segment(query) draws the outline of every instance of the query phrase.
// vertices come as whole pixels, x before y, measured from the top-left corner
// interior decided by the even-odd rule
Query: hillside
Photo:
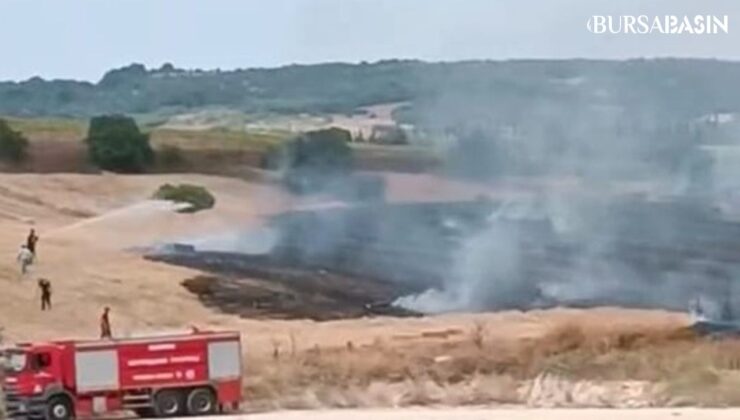
[[[565,60],[479,61],[444,63],[393,60],[374,63],[299,65],[270,69],[244,69],[229,71],[182,70],[167,64],[155,70],[136,64],[109,71],[98,83],[32,78],[24,82],[0,82],[0,113],[21,116],[55,115],[60,116],[84,116],[115,112],[133,114],[175,114],[202,107],[221,106],[249,113],[351,113],[363,106],[407,101],[411,104],[401,118],[424,123],[422,114],[453,104],[466,105],[459,112],[472,107],[501,114],[496,118],[513,119],[536,100],[554,103],[559,106],[591,104],[624,107],[637,107],[655,112],[668,108],[679,118],[695,117],[713,112],[731,112],[740,110],[740,63],[707,60],[663,59],[657,60],[604,61]]]
[[[22,82],[0,82],[0,115],[35,118],[10,121],[36,144],[34,155],[46,164],[31,163],[29,170],[77,171],[85,162],[64,165],[52,164],[56,157],[65,155],[64,161],[80,161],[81,151],[34,140],[81,139],[87,117],[105,113],[124,113],[134,116],[145,129],[152,130],[155,145],[197,146],[192,162],[233,161],[238,165],[258,166],[263,147],[295,132],[337,125],[351,131],[357,140],[357,152],[368,158],[362,169],[418,170],[432,167],[430,156],[439,156],[450,173],[485,180],[504,175],[574,175],[602,179],[684,179],[704,170],[699,145],[736,144],[740,106],[740,63],[713,60],[661,59],[618,61],[562,60],[479,61],[440,63],[392,60],[374,63],[299,65],[270,69],[250,69],[227,71],[182,70],[168,64],[153,70],[137,64],[107,72],[98,83],[33,79]],[[365,147],[359,136],[396,125],[404,130],[413,149]],[[220,156],[236,148],[243,157]],[[412,157],[426,155],[418,165]],[[199,166],[181,170],[204,171]],[[214,161],[212,150],[221,153]]]
[[[181,284],[203,272],[145,260],[132,248],[188,236],[210,235],[261,225],[264,216],[300,206],[300,202],[274,188],[234,179],[196,175],[56,175],[1,174],[0,227],[5,234],[0,239],[0,322],[5,342],[68,337],[91,338],[98,334],[98,317],[103,306],[111,306],[113,332],[118,337],[150,331],[181,330],[193,325],[204,328],[235,329],[244,333],[246,409],[370,406],[393,407],[401,405],[514,403],[534,405],[641,406],[664,403],[653,394],[651,383],[667,381],[665,371],[685,371],[681,376],[714,397],[721,390],[720,403],[730,400],[736,388],[730,373],[722,371],[735,348],[664,336],[686,324],[685,316],[657,311],[633,311],[616,309],[503,312],[491,314],[464,314],[410,318],[375,317],[324,322],[244,318],[204,305]],[[177,214],[164,204],[147,200],[153,190],[164,182],[191,182],[206,186],[218,198],[214,209],[194,214]],[[31,225],[40,233],[39,259],[25,278],[20,277],[13,256]],[[410,199],[403,192],[410,188],[416,195],[439,196],[440,179],[403,177],[394,183],[392,197]],[[41,276],[53,282],[53,311],[40,312],[35,282]],[[552,368],[573,369],[573,382],[539,378],[539,372]],[[705,383],[706,372],[729,381]],[[461,189],[451,184],[444,189],[455,197]],[[574,399],[563,399],[572,391]],[[673,364],[686,367],[674,370]]]

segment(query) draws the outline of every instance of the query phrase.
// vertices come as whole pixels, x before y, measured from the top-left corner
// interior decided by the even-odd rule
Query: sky
[[[0,64],[0,80],[24,80],[34,76],[97,81],[108,70],[136,62],[155,68],[168,61],[181,68],[228,69],[252,67],[272,67],[296,63],[312,63],[332,61],[355,62],[397,58],[448,61],[471,59],[546,58],[574,58],[695,57],[740,60],[740,15],[740,1],[736,0],[0,0],[0,39],[3,52]],[[673,35],[596,35],[585,29],[590,15],[729,15],[730,33],[707,36]]]

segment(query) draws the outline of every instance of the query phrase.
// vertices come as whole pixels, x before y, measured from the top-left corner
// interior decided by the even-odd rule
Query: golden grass
[[[740,404],[740,341],[708,341],[695,336],[689,329],[673,329],[633,326],[587,328],[573,323],[564,323],[552,327],[548,333],[534,339],[508,342],[496,342],[490,335],[488,326],[481,324],[472,325],[468,334],[457,334],[419,341],[401,340],[388,343],[378,340],[373,345],[301,349],[294,336],[289,349],[280,349],[268,360],[247,360],[247,405],[252,409],[423,405],[446,404],[526,404],[528,398],[526,390],[544,375],[562,378],[568,399],[598,405],[636,404],[640,406],[685,404],[719,406]],[[612,402],[604,402],[588,395],[572,397],[569,393],[587,393],[602,383],[647,383],[656,393],[639,397],[615,395]],[[618,386],[604,394],[622,392]]]
[[[72,141],[73,140],[79,141],[84,137],[87,129],[87,121],[75,119],[51,118],[28,118],[2,117],[15,130],[22,132],[30,141],[39,140]]]
[[[486,367],[488,359],[483,355],[484,349],[467,340],[464,344],[442,341],[441,345],[423,346],[392,346],[379,339],[371,345],[357,347],[351,343],[339,348],[312,348],[300,350],[294,335],[287,350],[276,345],[271,360],[247,360],[247,376],[246,399],[251,408],[293,408],[379,406],[423,405],[448,403],[463,404],[474,404],[495,402],[512,403],[517,401],[519,382],[514,378],[504,375],[493,375],[491,369]]]
[[[225,159],[229,163],[240,162],[245,165],[256,166],[264,152],[274,145],[282,142],[296,134],[284,130],[264,131],[245,131],[241,129],[215,128],[200,130],[191,130],[151,126],[147,124],[140,124],[141,129],[149,132],[152,146],[156,151],[166,151],[165,155],[173,156],[173,151],[196,153],[197,159],[211,159],[207,165],[211,164],[213,160]],[[25,118],[7,117],[6,119],[14,129],[22,132],[29,140],[32,146],[40,145],[43,150],[51,143],[57,143],[70,149],[72,156],[78,155],[80,162],[85,160],[83,140],[87,133],[88,121],[81,119],[47,118]],[[395,169],[415,171],[434,166],[438,163],[433,151],[425,148],[372,145],[364,145],[352,143],[359,167],[374,170]],[[187,165],[183,162],[173,166],[180,170],[186,169],[197,170],[197,166]],[[65,166],[57,162],[69,172],[74,166]],[[229,157],[223,157],[224,152],[228,154],[235,152]],[[32,150],[32,157],[38,152]]]
[[[276,133],[250,133],[242,131],[233,131],[218,129],[204,130],[200,131],[190,130],[162,129],[155,129],[151,134],[151,142],[154,147],[173,146],[185,150],[201,149],[222,150],[248,150],[263,151],[287,138],[284,134]]]
[[[254,133],[236,130],[217,129],[199,130],[182,130],[162,128],[155,128],[151,131],[151,141],[155,147],[167,145],[179,147],[185,149],[198,149],[202,148],[217,149],[255,149],[262,150],[271,145],[280,142],[288,136],[284,133],[276,132],[264,132]],[[85,137],[88,124],[88,120],[56,118],[31,118],[1,117],[9,123],[12,128],[25,134],[31,141],[38,140],[81,141]]]

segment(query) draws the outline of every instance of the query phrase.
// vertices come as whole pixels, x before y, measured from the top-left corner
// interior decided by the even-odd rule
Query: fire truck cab
[[[65,420],[130,409],[140,416],[168,417],[186,415],[210,415],[229,409],[237,409],[241,398],[241,348],[239,332],[194,332],[190,333],[114,340],[70,341],[20,344],[3,352],[4,360],[3,385],[7,416],[11,418]]]

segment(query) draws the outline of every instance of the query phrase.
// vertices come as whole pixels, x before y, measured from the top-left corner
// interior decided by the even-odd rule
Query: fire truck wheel
[[[164,390],[157,392],[154,398],[154,410],[157,417],[173,417],[182,414],[183,410],[183,400],[182,395],[179,391],[171,390]]]
[[[46,416],[45,416],[47,420],[70,420],[74,418],[74,414],[73,412],[72,405],[68,398],[60,396],[56,396],[58,397],[53,397],[48,401],[46,409]]]
[[[199,416],[213,414],[216,412],[217,404],[214,393],[209,388],[197,388],[190,392],[187,399],[187,404],[188,414]]]

